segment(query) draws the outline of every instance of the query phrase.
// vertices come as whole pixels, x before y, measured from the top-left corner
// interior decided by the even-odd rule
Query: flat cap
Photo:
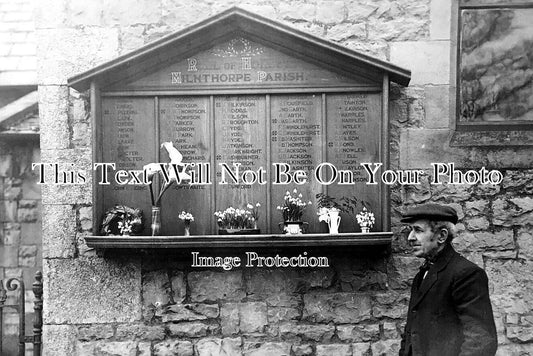
[[[434,203],[429,203],[423,204],[410,209],[405,213],[403,215],[401,221],[406,223],[421,219],[426,219],[436,221],[449,221],[456,224],[458,220],[458,216],[456,211],[451,207],[438,204]]]

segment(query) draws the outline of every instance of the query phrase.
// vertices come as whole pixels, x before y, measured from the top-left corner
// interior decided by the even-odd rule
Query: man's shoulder
[[[476,264],[470,261],[460,254],[458,252],[454,251],[452,258],[450,261],[449,266],[455,273],[462,275],[468,275],[473,274],[482,275],[486,275],[484,269]]]

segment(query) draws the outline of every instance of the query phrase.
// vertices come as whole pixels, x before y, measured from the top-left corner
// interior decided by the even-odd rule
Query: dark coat
[[[427,356],[491,356],[495,354],[497,347],[497,339],[492,309],[489,297],[487,276],[483,269],[462,257],[451,246],[447,245],[430,268],[419,288],[417,286],[424,274],[420,271],[414,278],[408,312],[407,322],[402,339],[400,355]]]

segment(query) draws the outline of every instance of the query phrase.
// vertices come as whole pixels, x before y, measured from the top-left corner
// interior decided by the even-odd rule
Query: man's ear
[[[439,233],[437,238],[437,242],[440,244],[444,244],[448,238],[448,235],[449,233],[447,228],[440,228]]]

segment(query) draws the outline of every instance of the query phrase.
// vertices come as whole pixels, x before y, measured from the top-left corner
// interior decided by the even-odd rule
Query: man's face
[[[439,246],[438,241],[438,232],[432,232],[429,224],[427,220],[418,220],[409,224],[411,230],[408,237],[408,241],[413,248],[413,252],[416,257],[423,258],[430,257],[434,255],[437,251]]]

